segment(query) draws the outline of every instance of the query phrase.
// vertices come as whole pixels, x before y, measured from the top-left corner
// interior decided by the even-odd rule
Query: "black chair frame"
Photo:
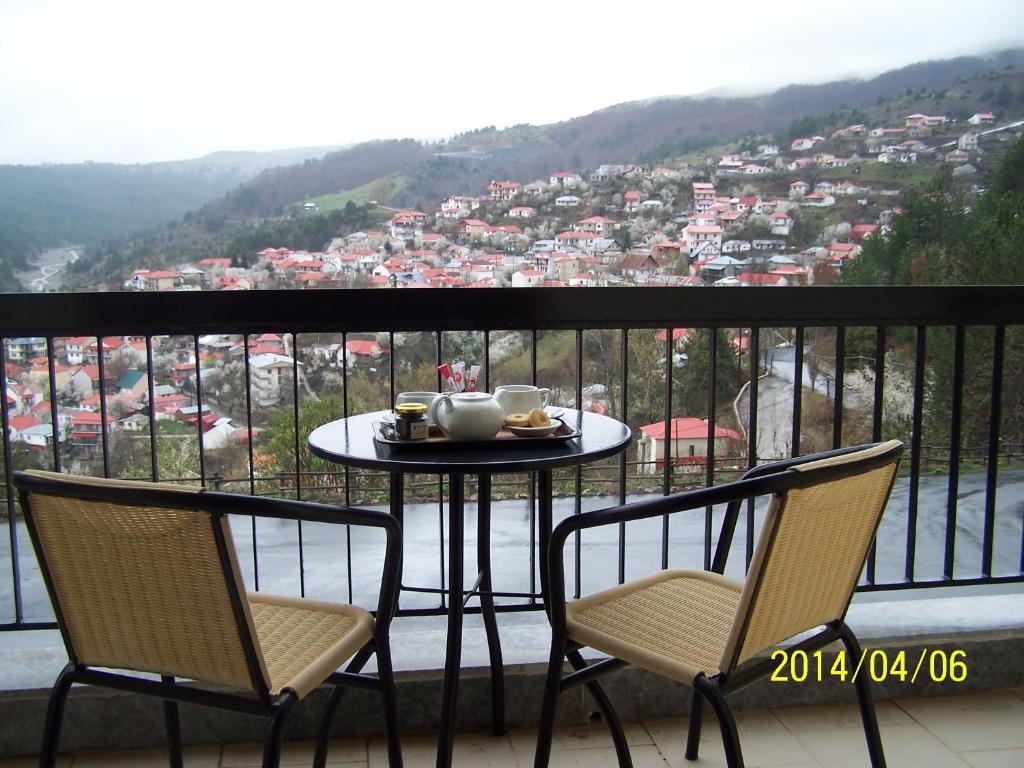
[[[593,697],[611,733],[620,768],[632,768],[630,751],[621,722],[597,678],[629,664],[615,657],[588,664],[579,652],[580,646],[567,638],[563,551],[567,538],[586,529],[641,520],[727,504],[710,571],[723,575],[743,502],[762,496],[779,493],[849,476],[890,463],[899,458],[902,446],[853,465],[830,466],[806,472],[788,471],[791,467],[856,452],[871,446],[861,445],[784,460],[751,468],[738,481],[615,507],[582,513],[565,519],[553,531],[547,556],[549,594],[548,615],[552,628],[552,642],[540,720],[534,768],[546,768],[549,760],[559,693],[583,685]],[[765,677],[778,665],[770,659],[760,657],[750,660],[729,674],[720,674],[710,678],[701,674],[694,680],[685,756],[688,761],[698,759],[704,700],[710,702],[719,722],[728,768],[743,768],[744,764],[735,719],[724,697]],[[868,677],[860,674],[854,681],[872,768],[885,768],[886,764]],[[850,658],[860,658],[861,652],[857,638],[843,619],[826,625],[813,635],[792,646],[791,651],[813,651],[839,640]],[[574,671],[562,677],[563,658],[568,660]]]
[[[386,536],[385,554],[373,638],[353,656],[344,671],[333,672],[322,684],[334,686],[322,717],[315,748],[314,768],[325,767],[332,721],[346,687],[378,691],[382,695],[389,765],[401,768],[402,758],[397,726],[397,709],[389,637],[390,626],[395,611],[401,577],[402,555],[401,530],[396,520],[387,513],[318,503],[204,491],[190,495],[158,489],[77,485],[17,472],[14,477],[21,505],[70,660],[57,678],[49,699],[40,756],[40,768],[54,768],[68,692],[72,684],[94,685],[162,698],[171,768],[182,768],[183,762],[178,703],[196,704],[269,718],[269,730],[264,742],[262,768],[278,768],[286,722],[299,698],[288,688],[276,697],[267,692],[253,648],[246,646],[247,664],[256,694],[239,694],[207,688],[197,683],[181,683],[167,675],[158,681],[89,667],[78,662],[31,515],[31,493],[95,500],[130,506],[160,507],[210,513],[221,566],[230,572],[228,546],[219,523],[225,514],[383,528]],[[241,595],[231,589],[234,616],[240,625],[245,623]],[[362,668],[372,655],[377,655],[377,675],[362,673]]]

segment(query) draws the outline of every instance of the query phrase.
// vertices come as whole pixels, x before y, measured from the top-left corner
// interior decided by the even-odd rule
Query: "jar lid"
[[[428,409],[426,405],[421,403],[408,403],[395,406],[395,411],[398,415],[405,416],[425,415]]]

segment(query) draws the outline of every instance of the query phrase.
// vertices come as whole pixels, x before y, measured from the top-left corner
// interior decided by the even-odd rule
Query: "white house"
[[[581,203],[580,197],[569,195],[557,197],[554,204],[558,207],[578,207]]]
[[[989,112],[984,112],[982,113],[976,113],[969,118],[968,118],[967,122],[972,125],[989,125],[994,124],[995,120],[994,114]]]
[[[957,143],[957,149],[967,152],[976,151],[978,150],[978,134],[969,132],[960,136]]]
[[[769,217],[772,234],[776,235],[789,236],[793,222],[793,219],[785,212],[781,211],[777,211]]]
[[[511,284],[512,288],[533,287],[537,287],[542,286],[545,278],[545,272],[541,270],[531,269],[524,269],[513,272]]]
[[[556,186],[566,189],[576,188],[582,182],[582,178],[578,174],[569,172],[555,172],[549,178],[549,185]]]
[[[273,353],[263,353],[249,358],[254,402],[261,407],[274,405],[280,401],[282,392],[282,372],[294,370],[296,362],[292,357]],[[297,364],[301,369],[301,362]]]
[[[510,209],[508,213],[509,217],[516,218],[532,218],[536,216],[537,212],[535,208],[528,206],[518,206]]]
[[[678,417],[671,420],[667,441],[664,421],[642,426],[641,431],[642,435],[637,444],[637,457],[643,473],[652,474],[662,471],[666,455],[666,445],[669,441],[669,456],[673,464],[703,466],[712,438],[714,442],[715,455],[719,457],[730,455],[732,447],[743,441],[741,435],[733,430],[723,428],[716,425],[712,436],[708,422],[701,419],[690,417]]]

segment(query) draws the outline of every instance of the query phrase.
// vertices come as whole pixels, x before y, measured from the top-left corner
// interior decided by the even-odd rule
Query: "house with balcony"
[[[183,278],[179,272],[170,270],[137,270],[133,273],[130,283],[130,287],[139,291],[173,291]]]
[[[105,431],[103,426],[104,422],[101,413],[85,411],[71,418],[70,441],[74,450],[88,456],[95,456],[101,450],[104,430],[108,436],[112,433],[116,417],[109,413],[107,413]]]
[[[277,404],[283,396],[282,379],[290,380],[292,374],[297,365],[300,371],[303,364],[286,355],[270,353],[265,353],[248,358],[251,373],[253,398],[254,402],[261,407],[267,407]]]
[[[514,200],[521,192],[522,186],[519,182],[514,182],[509,180],[501,181],[492,180],[488,187],[489,198],[491,202],[500,202]]]

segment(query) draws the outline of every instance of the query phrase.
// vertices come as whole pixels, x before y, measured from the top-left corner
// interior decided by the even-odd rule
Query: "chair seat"
[[[255,631],[270,681],[270,693],[277,695],[289,688],[301,699],[357,652],[373,637],[374,619],[369,612],[356,606],[299,598],[269,595],[262,593],[247,593],[248,600]]]
[[[689,685],[699,673],[710,677],[717,674],[740,601],[743,583],[712,572],[676,569],[662,571],[585,597],[566,606],[567,633],[570,640]]]

